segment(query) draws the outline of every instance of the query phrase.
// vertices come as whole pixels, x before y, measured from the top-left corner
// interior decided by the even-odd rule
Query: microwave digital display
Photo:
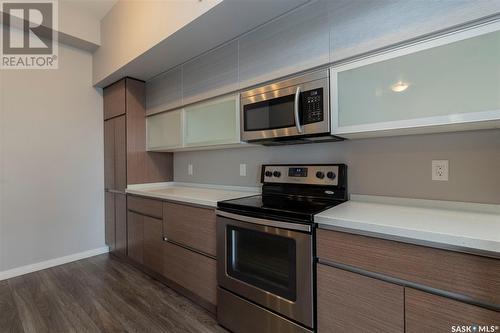
[[[294,168],[289,168],[288,176],[291,177],[307,177],[308,169],[304,167],[296,167]]]

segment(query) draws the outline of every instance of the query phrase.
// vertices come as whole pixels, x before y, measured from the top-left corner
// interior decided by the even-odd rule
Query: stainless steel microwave
[[[252,142],[258,142],[271,145],[278,144],[305,143],[319,141],[334,141],[342,139],[330,135],[329,79],[329,74],[327,68],[309,73],[242,92],[240,106],[241,118],[241,137],[243,141]]]

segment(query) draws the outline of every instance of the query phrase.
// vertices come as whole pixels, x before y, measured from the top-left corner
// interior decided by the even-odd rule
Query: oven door
[[[279,83],[272,85],[274,90],[256,94],[267,87],[263,87],[242,93],[240,105],[241,137],[243,141],[260,141],[284,137],[289,137],[330,133],[329,92],[328,78],[307,82],[281,88]]]
[[[254,218],[218,211],[217,222],[218,269],[218,285],[234,293],[293,320],[313,328],[313,300],[312,273],[313,269],[312,238],[311,234],[282,228],[283,224],[310,228],[308,226]]]

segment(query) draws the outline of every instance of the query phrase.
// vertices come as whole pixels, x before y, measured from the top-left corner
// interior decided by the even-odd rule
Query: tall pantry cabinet
[[[146,152],[146,123],[144,82],[130,78],[125,78],[103,89],[104,115],[104,165],[105,197],[105,240],[112,253],[125,257],[127,249],[127,213],[125,189],[130,184],[134,184],[169,181],[173,174],[172,155],[168,153],[162,153]]]

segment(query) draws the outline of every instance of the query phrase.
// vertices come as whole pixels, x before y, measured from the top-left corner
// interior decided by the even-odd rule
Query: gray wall
[[[100,248],[104,246],[103,141],[102,95],[92,87],[92,57],[90,53],[59,44],[59,70],[0,70],[0,273],[5,270],[81,252]]]
[[[344,163],[348,165],[349,193],[474,202],[500,204],[500,130],[481,131],[357,140],[339,142],[279,147],[257,147],[195,152],[182,152],[174,154],[174,181],[250,186],[260,184],[260,165],[264,163]],[[450,177],[448,182],[431,181],[431,163],[432,159],[448,159],[450,164]],[[239,163],[247,163],[247,177],[239,176]],[[194,176],[188,176],[187,170],[189,162],[193,164]]]

